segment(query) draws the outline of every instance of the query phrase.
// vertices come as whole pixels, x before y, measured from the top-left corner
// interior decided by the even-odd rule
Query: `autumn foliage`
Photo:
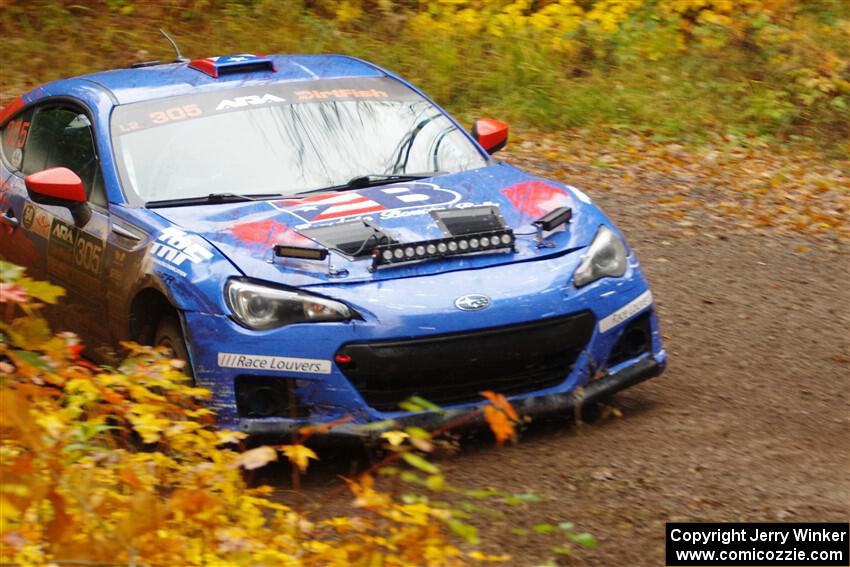
[[[364,473],[345,480],[352,497],[345,515],[322,514],[322,509],[269,497],[273,490],[270,486],[249,487],[244,475],[282,457],[292,464],[295,479],[318,457],[303,441],[326,426],[307,428],[292,443],[244,449],[242,433],[214,428],[214,413],[203,406],[210,392],[190,385],[178,366],[153,348],[126,344],[130,355],[118,369],[96,368],[79,357],[80,347],[74,334],[53,335],[39,312],[42,305],[60,300],[62,288],[27,278],[19,267],[0,261],[0,408],[0,562],[37,566],[51,561],[138,565],[454,565],[510,559],[505,555],[488,555],[477,549],[479,536],[462,505],[462,499],[491,500],[517,506],[540,499],[531,495],[509,495],[496,490],[463,490],[451,485],[428,455],[445,442],[437,434],[413,427],[381,434],[387,456]],[[517,414],[501,395],[485,393],[495,404],[484,411],[503,417],[491,419],[499,441],[514,437]],[[575,533],[566,522],[558,531],[566,539],[585,546],[595,545],[591,535]],[[403,493],[381,490],[380,478],[404,487]],[[457,505],[432,499],[437,492],[460,499]]]
[[[410,79],[455,114],[470,120],[489,112],[518,125],[558,129],[569,127],[614,129],[702,141],[714,134],[759,137],[786,142],[803,140],[846,156],[850,103],[850,45],[847,41],[850,6],[845,0],[291,0],[170,0],[158,3],[128,0],[0,0],[0,34],[15,57],[5,62],[0,81],[0,102],[40,82],[149,59],[172,60],[173,51],[156,30],[163,26],[174,35],[186,56],[198,57],[230,53],[345,53],[374,61]],[[61,66],[51,54],[62,52]]]

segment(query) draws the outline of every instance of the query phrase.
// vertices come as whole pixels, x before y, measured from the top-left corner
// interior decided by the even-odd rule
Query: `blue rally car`
[[[507,125],[492,119],[477,120],[470,134],[420,91],[392,73],[367,62],[344,56],[276,56],[234,55],[108,71],[50,83],[30,91],[0,111],[0,256],[67,288],[67,300],[50,315],[56,328],[78,331],[87,345],[86,355],[95,362],[115,364],[120,340],[168,346],[185,361],[196,383],[210,389],[222,423],[252,433],[283,433],[302,423],[352,418],[339,432],[357,432],[357,425],[391,418],[428,425],[481,403],[481,390],[500,391],[525,413],[558,412],[601,398],[661,373],[665,362],[653,300],[636,258],[609,219],[579,189],[530,175],[490,156],[507,142]],[[401,412],[399,403],[415,395],[442,406],[447,412]]]

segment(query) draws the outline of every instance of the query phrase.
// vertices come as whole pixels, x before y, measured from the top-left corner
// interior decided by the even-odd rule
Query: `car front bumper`
[[[618,392],[661,374],[666,366],[666,355],[662,354],[658,356],[647,356],[616,372],[609,373],[569,393],[525,397],[511,402],[514,408],[521,416],[538,417],[557,415],[569,415],[595,403],[606,400]],[[485,403],[461,408],[448,409],[438,412],[433,411],[414,413],[380,422],[377,427],[372,424],[343,423],[332,428],[327,433],[333,436],[366,439],[376,438],[386,431],[415,426],[431,431],[468,415],[471,419],[462,421],[464,426],[482,425],[485,421],[480,410]],[[239,419],[239,429],[251,435],[260,436],[288,436],[305,425],[289,419],[278,418],[250,419]]]
[[[223,427],[237,428],[253,434],[284,434],[309,423],[332,422],[348,416],[351,422],[334,429],[337,434],[362,435],[362,425],[387,420],[408,423],[438,423],[481,407],[480,391],[491,390],[504,393],[519,410],[528,414],[556,413],[613,393],[662,372],[666,359],[648,286],[633,256],[624,277],[603,279],[577,290],[568,282],[582,255],[577,252],[541,261],[365,284],[324,286],[308,290],[350,304],[363,316],[363,320],[341,323],[300,324],[263,332],[244,329],[225,316],[187,311],[185,324],[197,384],[213,390],[212,404]],[[380,398],[380,388],[392,389],[414,375],[419,381],[398,389],[397,402],[414,393],[427,399],[433,381],[457,382],[468,379],[466,396],[430,400],[446,410],[439,412],[410,412],[397,410],[392,399]],[[239,389],[246,380],[271,385],[267,392],[288,401],[288,406],[260,418],[246,414]],[[485,294],[493,300],[489,308],[471,313],[456,309],[454,298],[469,292]],[[641,319],[647,344],[640,352],[617,354],[628,330]],[[347,367],[339,355],[351,353],[363,372]],[[519,369],[515,374],[499,367],[504,363]],[[554,355],[560,356],[561,367],[551,366]],[[536,354],[547,363],[533,367]]]

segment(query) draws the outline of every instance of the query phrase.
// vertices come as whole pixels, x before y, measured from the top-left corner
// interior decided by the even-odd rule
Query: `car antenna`
[[[187,62],[190,60],[183,56],[179,48],[173,38],[163,29],[159,28],[160,33],[164,36],[171,45],[175,51],[177,56],[174,62],[177,63],[182,63]]]

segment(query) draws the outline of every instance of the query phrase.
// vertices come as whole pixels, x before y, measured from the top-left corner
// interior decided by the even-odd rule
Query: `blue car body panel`
[[[98,209],[90,226],[75,228],[68,210],[58,207],[33,208],[20,173],[0,158],[0,208],[25,219],[20,228],[0,227],[0,256],[27,265],[35,275],[48,275],[59,284],[100,289],[103,295],[87,304],[103,327],[99,340],[110,344],[138,336],[133,331],[134,308],[145,294],[159,293],[180,315],[195,379],[214,393],[213,403],[223,424],[252,430],[252,424],[334,420],[349,415],[361,423],[409,414],[369,403],[337,356],[349,346],[458,337],[584,314],[594,325],[571,364],[545,386],[511,395],[512,400],[568,394],[608,371],[609,375],[649,360],[659,373],[666,361],[651,296],[637,260],[629,250],[627,272],[619,278],[606,277],[577,289],[571,279],[601,225],[621,234],[580,189],[532,176],[512,166],[489,159],[486,167],[438,177],[307,197],[207,205],[149,208],[135,204],[121,186],[110,135],[110,117],[116,106],[154,99],[290,81],[374,77],[400,78],[369,63],[347,56],[269,56],[276,69],[213,77],[180,63],[104,72],[50,83],[27,93],[0,114],[0,128],[35,104],[71,99],[89,110],[108,206]],[[273,257],[274,244],[311,244],[298,230],[354,219],[368,219],[403,243],[445,237],[430,211],[494,205],[517,236],[514,250],[452,257],[372,270],[370,260],[331,255],[332,271],[326,262]],[[346,303],[360,315],[352,321],[294,324],[266,331],[249,330],[232,319],[223,291],[228,279],[240,277],[298,289]],[[289,378],[293,395],[307,407],[303,414],[252,418],[238,413],[235,386],[238,376]],[[78,283],[58,277],[56,231],[67,226],[77,247],[86,238],[103,252],[97,266]],[[612,357],[629,326],[643,316],[650,334],[646,348],[630,357]],[[546,236],[547,247],[539,247],[533,220],[560,206],[573,210],[570,223]],[[468,293],[488,296],[490,306],[479,311],[460,311],[454,301]],[[466,365],[482,364],[492,353],[470,352]],[[464,408],[476,404],[474,393],[451,407]],[[76,258],[62,269],[75,280]]]

